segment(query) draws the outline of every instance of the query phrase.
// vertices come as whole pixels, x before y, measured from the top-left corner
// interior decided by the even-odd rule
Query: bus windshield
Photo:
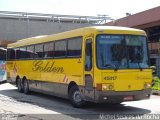
[[[135,35],[98,35],[96,41],[96,47],[97,67],[100,69],[141,69],[148,68],[149,66],[148,55],[147,44],[147,40],[145,36]]]

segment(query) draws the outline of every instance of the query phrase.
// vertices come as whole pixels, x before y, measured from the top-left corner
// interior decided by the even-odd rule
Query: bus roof
[[[100,34],[106,34],[104,33],[113,34],[129,34],[142,35],[146,35],[144,31],[142,30],[131,28],[125,27],[109,26],[89,26],[91,27],[86,27],[72,30],[64,32],[54,34],[50,35],[44,35],[32,37],[24,39],[18,40],[17,42],[10,44],[8,44],[8,48],[20,47],[23,46],[35,44],[47,42],[57,40],[65,39],[70,38],[77,37],[85,35],[90,35],[95,33]]]
[[[0,47],[0,50],[2,50],[6,51],[6,48]]]

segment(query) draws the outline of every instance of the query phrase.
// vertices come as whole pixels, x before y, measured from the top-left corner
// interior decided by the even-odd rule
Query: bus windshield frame
[[[98,34],[96,37],[96,64],[98,69],[148,69],[149,67],[149,55],[148,50],[147,37],[143,35],[139,35],[121,34]]]

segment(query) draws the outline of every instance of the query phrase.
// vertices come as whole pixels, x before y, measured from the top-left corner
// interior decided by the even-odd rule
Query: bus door
[[[94,91],[93,86],[94,82],[93,69],[93,38],[91,37],[87,37],[85,41],[85,56],[84,60],[85,59],[84,73],[84,77],[85,93],[85,97],[87,100],[92,99],[93,101],[94,95]]]

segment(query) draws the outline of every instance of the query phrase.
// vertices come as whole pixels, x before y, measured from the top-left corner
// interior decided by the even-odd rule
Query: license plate
[[[133,96],[126,96],[122,99],[125,101],[133,100]]]

